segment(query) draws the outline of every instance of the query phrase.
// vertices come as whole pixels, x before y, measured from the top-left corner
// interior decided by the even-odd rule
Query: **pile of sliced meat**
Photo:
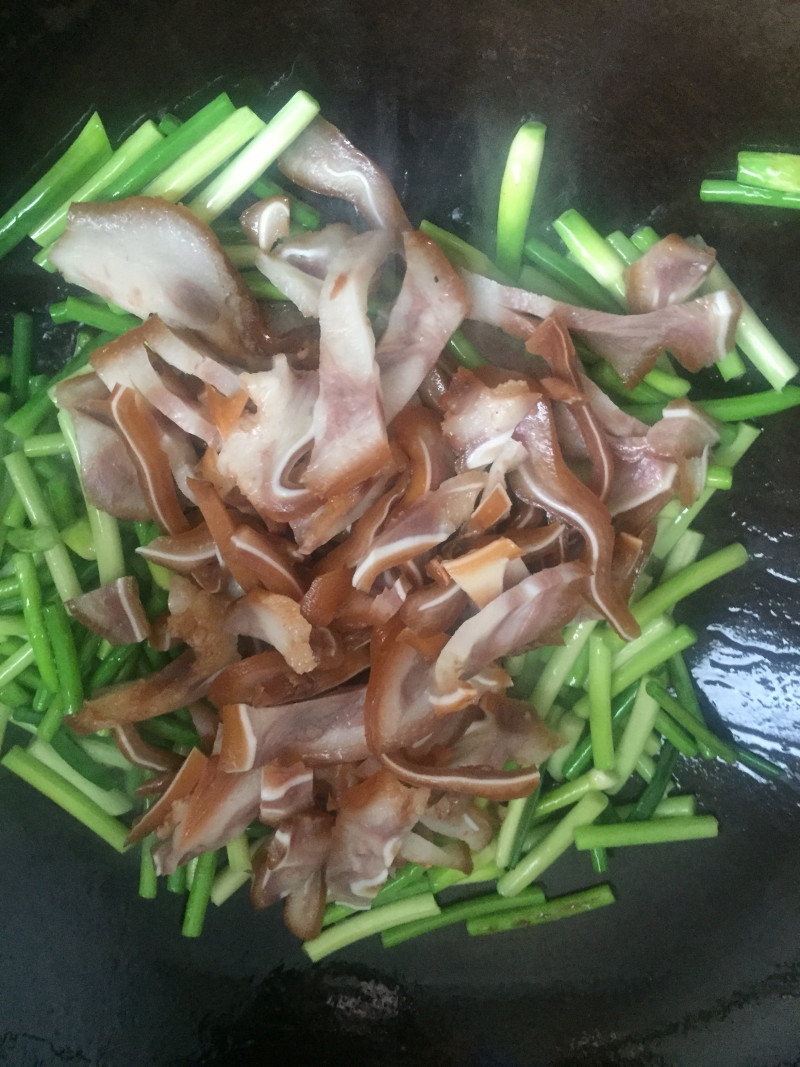
[[[50,259],[66,278],[144,318],[144,323],[93,353],[90,372],[61,384],[57,399],[74,420],[89,501],[121,519],[153,519],[162,531],[141,554],[172,572],[167,615],[148,622],[130,577],[85,595],[70,605],[81,621],[118,644],[145,639],[177,654],[162,671],[94,695],[71,721],[79,734],[111,728],[127,758],[151,770],[151,806],[131,832],[132,841],[154,832],[156,870],[167,873],[204,851],[222,846],[258,819],[271,829],[254,858],[253,901],[259,908],[283,898],[288,925],[305,939],[318,932],[326,900],[366,908],[391,872],[408,860],[470,871],[471,852],[487,845],[496,829],[497,802],[527,795],[537,786],[540,765],[561,741],[527,704],[511,698],[503,657],[559,641],[565,623],[602,617],[626,640],[638,635],[627,598],[652,544],[654,515],[676,492],[689,503],[702,485],[715,426],[687,401],[672,402],[652,428],[625,414],[586,377],[570,336],[635,384],[666,350],[691,371],[724,356],[739,313],[735,295],[720,293],[691,299],[714,259],[674,237],[653,248],[628,274],[632,314],[614,315],[568,305],[453,268],[432,240],[411,227],[386,176],[332,126],[318,119],[279,162],[287,178],[307,189],[351,201],[361,229],[338,223],[293,236],[288,201],[280,196],[254,205],[241,218],[261,270],[288,298],[260,308],[211,231],[181,206],[141,197],[110,204],[76,204]],[[182,757],[145,742],[136,724],[182,707],[190,708],[203,746]],[[443,353],[450,336],[462,327],[490,362],[476,371],[458,367]]]

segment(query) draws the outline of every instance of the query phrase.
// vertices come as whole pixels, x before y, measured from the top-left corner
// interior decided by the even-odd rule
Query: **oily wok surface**
[[[609,876],[620,898],[614,908],[548,927],[487,939],[470,939],[454,928],[384,953],[372,940],[311,968],[276,912],[255,916],[243,892],[218,911],[211,908],[199,942],[179,937],[181,901],[162,891],[155,903],[137,899],[137,857],[117,855],[6,773],[0,776],[0,1063],[175,1067],[186,1064],[329,1063],[533,1065],[614,1064],[776,1065],[794,1063],[800,1049],[800,613],[798,609],[798,414],[776,416],[737,470],[734,490],[717,494],[700,524],[711,548],[742,539],[752,556],[748,566],[693,599],[683,618],[703,633],[691,656],[703,692],[737,737],[788,767],[787,781],[774,786],[728,766],[681,766],[681,783],[721,819],[717,841],[616,853]],[[738,0],[495,2],[212,3],[208,0],[114,4],[110,0],[15,3],[0,11],[0,186],[4,205],[29,186],[45,154],[95,107],[117,137],[145,114],[189,114],[221,89],[267,114],[302,86],[319,98],[325,114],[390,173],[413,222],[425,216],[490,249],[492,220],[506,147],[520,121],[534,117],[548,124],[548,147],[538,202],[545,220],[574,205],[604,231],[650,223],[661,232],[701,233],[792,355],[800,356],[800,216],[796,213],[699,204],[699,179],[732,168],[738,147],[800,149],[800,6],[789,1],[758,6]],[[0,312],[47,305],[56,285],[18,254],[0,266]],[[546,875],[549,894],[582,887],[595,879],[585,858],[573,856]],[[64,356],[56,337],[44,351],[50,363]]]

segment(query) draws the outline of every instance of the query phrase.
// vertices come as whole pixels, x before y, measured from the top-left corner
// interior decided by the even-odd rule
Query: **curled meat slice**
[[[95,373],[87,373],[59,382],[56,391],[56,401],[59,407],[68,412],[74,426],[80,460],[81,483],[88,503],[118,518],[144,522],[150,518],[150,512],[139,482],[137,471],[123,437],[110,418],[108,410],[109,391]]]
[[[561,738],[547,728],[526,702],[487,694],[481,701],[485,714],[468,725],[452,745],[450,759],[445,765],[426,763],[408,753],[382,753],[381,759],[385,766],[409,785],[425,786],[467,796],[476,796],[501,801],[528,796],[540,782],[539,766],[561,744]],[[503,770],[509,759],[519,765],[513,770]]]
[[[302,675],[292,671],[281,654],[275,651],[268,651],[244,658],[221,671],[211,684],[209,696],[218,707],[228,704],[244,703],[256,706],[273,706],[300,700],[331,690],[350,681],[369,666],[369,644],[363,643],[356,647],[346,649],[338,662],[328,667],[319,667]]]
[[[445,481],[436,489],[421,496],[409,507],[400,511],[373,540],[368,551],[354,572],[352,586],[362,591],[369,591],[380,572],[416,558],[445,541],[468,520],[473,511],[477,497],[485,485],[485,475],[478,472],[466,472]]]
[[[177,805],[173,816],[174,824],[168,837],[156,845],[153,851],[154,864],[159,874],[171,874],[178,867],[201,853],[221,847],[243,831],[257,816],[259,810],[261,774],[259,769],[240,774],[228,774],[221,768],[219,756],[208,757],[197,782],[189,795]]]
[[[631,312],[642,313],[685,301],[694,294],[703,282],[716,261],[715,251],[707,246],[697,247],[675,234],[671,234],[656,243],[626,269],[624,278],[627,300]]]
[[[150,624],[140,598],[136,579],[131,576],[125,576],[67,601],[65,605],[70,612],[83,626],[105,638],[112,645],[132,644],[144,640],[150,633]]]
[[[325,904],[325,886],[323,873],[330,849],[333,817],[323,811],[313,810],[293,815],[280,823],[274,835],[260,845],[253,858],[253,881],[251,889],[251,901],[256,908],[261,909],[285,898],[284,920],[289,929],[304,940],[311,939],[320,932]]]
[[[245,411],[220,449],[217,463],[220,474],[234,482],[259,513],[277,521],[285,521],[288,516],[309,513],[319,504],[318,498],[293,479],[294,468],[312,445],[312,417],[318,393],[318,379],[315,373],[292,370],[285,356],[276,355],[270,371],[241,375],[241,383],[255,407],[255,412]]]
[[[381,401],[379,374],[375,359],[375,336],[367,315],[368,285],[393,246],[392,236],[380,231],[368,231],[349,240],[333,261],[322,287],[319,308],[320,331],[319,395],[315,403],[311,431],[314,442],[302,483],[323,498],[342,493],[381,471],[391,459]]]
[[[421,833],[411,830],[404,837],[397,855],[398,861],[415,863],[422,867],[442,866],[469,874],[473,871],[473,861],[468,847],[461,841],[448,841],[442,844],[437,844]]]
[[[196,436],[208,444],[217,447],[221,444],[219,431],[201,404],[178,376],[164,363],[162,373],[154,365],[145,339],[149,322],[142,326],[128,331],[93,353],[93,368],[110,391],[116,386],[128,387],[138,392],[161,414],[187,433]]]
[[[134,824],[128,836],[128,844],[136,843],[152,832],[160,830],[162,837],[166,836],[174,826],[187,798],[192,794],[207,765],[207,758],[198,748],[193,748],[182,762],[180,767],[160,797]]]
[[[478,806],[470,797],[464,795],[444,793],[424,811],[420,818],[419,822],[430,831],[463,841],[473,851],[477,852],[488,846],[496,829],[496,821],[488,810]]]
[[[669,402],[664,409],[660,420],[647,432],[646,439],[648,445],[656,455],[670,459],[677,463],[680,501],[683,506],[691,505],[705,485],[709,449],[719,441],[719,433],[715,422],[689,401],[680,399]]]
[[[111,414],[128,448],[136,469],[142,491],[152,518],[166,531],[175,534],[189,529],[178,495],[170,458],[162,446],[162,438],[155,413],[145,399],[128,386],[115,386],[111,396],[110,405]]]
[[[232,604],[224,624],[227,633],[244,634],[258,638],[271,645],[282,654],[290,668],[300,674],[313,670],[318,664],[310,643],[312,628],[301,612],[299,603],[289,597],[259,588],[255,588]]]
[[[220,752],[223,768],[238,772],[269,763],[277,758],[302,759],[309,764],[353,761],[366,758],[368,752],[364,730],[364,685],[344,688],[292,704],[263,707],[254,707],[243,704],[224,705],[222,711],[222,735]]]
[[[273,761],[261,767],[261,792],[259,818],[261,822],[274,827],[289,816],[314,807],[313,771],[300,761],[289,764]]]
[[[328,890],[333,900],[359,908],[367,908],[388,876],[389,868],[395,860],[403,838],[413,827],[426,807],[429,794],[427,789],[408,788],[386,770],[380,770],[360,783],[346,790],[339,799],[326,875]]]
[[[340,130],[318,116],[279,158],[278,165],[283,174],[298,185],[314,192],[340,197],[352,203],[371,227],[399,230],[411,229],[410,225],[387,175],[349,141]]]
[[[741,308],[741,300],[732,292],[716,293],[681,304],[674,304],[643,314],[617,315],[567,304],[525,290],[507,287],[483,277],[461,270],[472,304],[471,317],[495,325],[524,340],[528,338],[534,326],[529,315],[543,320],[553,314],[561,324],[580,337],[615,368],[627,386],[634,386],[651,370],[661,352],[669,350],[684,367],[693,372],[721,360],[731,348]]]
[[[400,292],[390,312],[386,328],[376,350],[376,361],[380,369],[381,391],[387,425],[391,422],[413,396],[435,364],[443,349],[469,309],[469,302],[462,282],[436,244],[422,232],[410,231],[403,234],[406,270]]]
[[[50,261],[68,281],[83,286],[144,319],[155,313],[169,326],[194,330],[234,363],[255,368],[261,360],[264,331],[256,301],[239,274],[231,264],[213,232],[184,207],[160,199],[140,196],[109,203],[74,203],[70,209],[66,229],[49,253]]]
[[[572,620],[583,605],[588,575],[584,566],[575,561],[551,567],[527,578],[502,593],[476,614],[462,622],[444,646],[434,666],[433,704],[442,711],[456,710],[474,701],[480,687],[474,680],[481,670],[501,657],[530,646]]]

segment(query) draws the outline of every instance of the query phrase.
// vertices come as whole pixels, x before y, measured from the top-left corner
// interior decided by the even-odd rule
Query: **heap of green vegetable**
[[[689,625],[675,623],[672,612],[683,599],[747,561],[746,549],[736,544],[703,555],[704,538],[691,524],[714,493],[731,487],[733,469],[760,433],[748,420],[800,403],[800,388],[788,384],[798,368],[745,302],[733,349],[717,368],[725,382],[743,376],[749,363],[769,384],[763,391],[709,400],[694,396],[694,383],[664,357],[639,385],[628,389],[607,363],[591,362],[586,372],[628,412],[653,423],[667,402],[687,395],[723,425],[703,492],[690,508],[673,501],[660,513],[652,555],[635,589],[632,610],[642,635],[626,645],[605,623],[590,619],[567,626],[560,646],[541,648],[506,661],[515,689],[565,740],[543,769],[541,784],[531,796],[498,805],[502,825],[496,839],[473,859],[472,874],[408,863],[385,884],[366,913],[329,904],[322,934],[304,946],[312,960],[378,931],[387,947],[451,923],[465,922],[469,934],[491,933],[550,921],[613,903],[611,886],[603,883],[550,901],[535,882],[571,847],[588,852],[595,873],[608,871],[608,849],[716,836],[716,818],[696,812],[696,799],[676,792],[675,767],[681,757],[739,762],[770,778],[782,770],[762,756],[717,736],[706,724],[682,654],[697,640]],[[126,849],[129,816],[142,810],[143,773],[122,756],[108,731],[80,738],[69,729],[69,717],[98,689],[153,672],[169,661],[170,653],[155,651],[147,641],[114,648],[73,621],[63,602],[126,574],[133,574],[151,620],[165,609],[168,574],[133,551],[159,533],[154,524],[117,521],[88,504],[81,487],[76,439],[68,417],[53,404],[53,386],[85,366],[92,352],[140,320],[96,297],[70,295],[49,308],[74,347],[62,370],[49,379],[37,373],[32,316],[15,313],[9,355],[0,357],[3,471],[0,493],[0,738],[10,726],[2,765],[66,810],[120,852]],[[231,206],[284,192],[263,173],[318,110],[314,100],[300,92],[268,123],[222,94],[183,123],[171,115],[143,123],[114,150],[96,113],[46,174],[0,220],[0,256],[28,238],[40,245],[35,261],[48,270],[48,250],[63,230],[72,200],[113,200],[139,193],[183,202],[204,221],[212,223],[231,260],[260,299],[282,297],[257,271]],[[495,260],[429,221],[420,225],[454,264],[567,302],[619,312],[625,308],[624,270],[659,239],[650,227],[603,237],[574,209],[565,212],[551,224],[566,252],[528,231],[546,129],[528,122],[511,145],[500,196]],[[198,936],[209,900],[219,905],[250,879],[252,852],[267,829],[257,823],[221,851],[205,853],[165,879],[168,892],[187,894],[183,934]],[[142,723],[143,737],[183,755],[200,741],[188,711],[184,709]],[[797,197],[789,169],[750,155],[741,163],[740,183],[752,176]],[[147,839],[141,847],[140,895],[153,898],[158,884]],[[447,345],[452,356],[470,368],[484,359],[461,331]],[[291,196],[292,225],[299,230],[319,226],[316,209]],[[733,287],[718,265],[706,281],[706,292]],[[482,893],[448,902],[447,890],[453,886],[482,886]]]

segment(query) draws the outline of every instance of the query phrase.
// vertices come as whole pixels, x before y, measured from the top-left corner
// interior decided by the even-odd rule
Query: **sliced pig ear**
[[[624,277],[628,305],[632,313],[643,313],[687,300],[694,294],[703,282],[716,261],[715,251],[707,246],[699,247],[672,233],[656,243],[626,269]]]
[[[222,706],[221,765],[228,772],[240,772],[271,763],[277,759],[302,759],[311,764],[349,762],[365,759],[369,753],[364,732],[364,709],[365,686],[351,686],[293,703],[268,707],[255,707],[241,703]]]
[[[83,626],[106,639],[111,645],[122,645],[136,643],[148,637],[150,632],[150,624],[140,598],[136,579],[131,576],[125,576],[67,601],[65,605],[70,612]]]
[[[376,360],[380,369],[381,391],[386,421],[388,425],[408,403],[436,363],[449,339],[458,327],[469,309],[469,301],[463,283],[438,246],[426,235],[417,231],[407,231],[403,236],[406,267],[400,292],[391,309],[387,325],[376,351]]]
[[[612,365],[628,387],[635,385],[650,371],[661,352],[669,350],[682,365],[692,372],[721,360],[731,348],[742,303],[734,292],[718,292],[680,304],[673,304],[642,314],[615,314],[579,307],[523,290],[505,286],[486,278],[461,270],[460,274],[472,304],[471,317],[498,327],[515,336],[527,341],[535,325],[530,316],[544,320],[551,315]]]
[[[208,756],[197,781],[190,793],[174,810],[170,819],[169,836],[165,836],[162,828],[161,836],[166,838],[153,849],[153,858],[158,874],[170,874],[179,866],[202,853],[219,848],[244,831],[257,817],[259,808],[261,779],[260,771],[256,770],[240,774],[229,774],[221,770],[219,756]]]
[[[262,364],[264,330],[257,303],[238,272],[233,267],[213,232],[186,208],[160,199],[140,196],[109,203],[75,203],[69,210],[67,227],[50,252],[50,260],[68,281],[83,286],[144,319],[155,313],[170,327],[194,330],[231,362],[255,369]]]
[[[341,198],[351,202],[370,227],[398,231],[410,229],[410,224],[387,175],[349,141],[339,129],[318,116],[279,158],[278,165],[283,174],[298,185],[313,192]]]
[[[335,901],[366,909],[386,879],[399,850],[402,839],[414,826],[427,805],[429,794],[428,788],[410,788],[403,784],[389,771],[382,769],[346,791],[340,796],[326,873],[329,894]]]

